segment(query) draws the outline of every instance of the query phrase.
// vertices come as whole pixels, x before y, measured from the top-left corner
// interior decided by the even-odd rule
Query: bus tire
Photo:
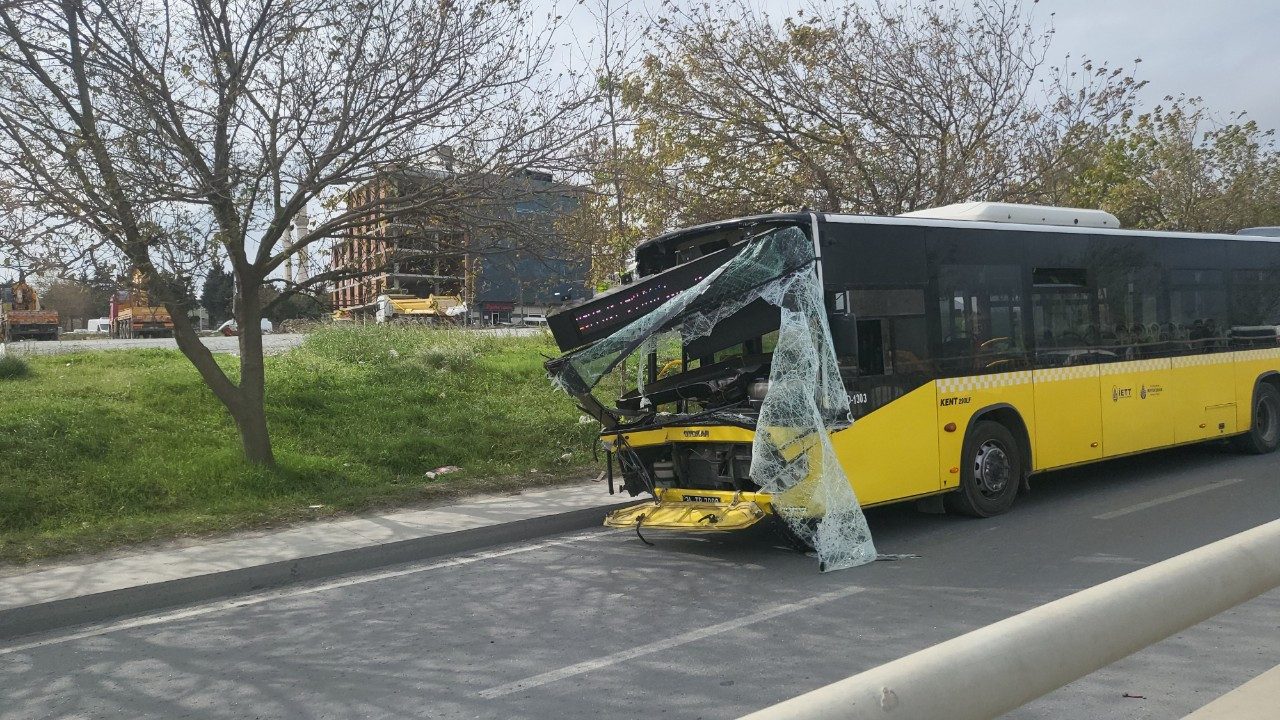
[[[1260,382],[1253,398],[1252,409],[1252,421],[1250,430],[1236,438],[1236,447],[1241,451],[1252,454],[1266,454],[1275,451],[1280,445],[1280,390],[1270,383]]]
[[[962,450],[959,489],[944,496],[944,504],[949,512],[974,517],[989,517],[1007,512],[1014,502],[1021,480],[1022,463],[1017,443],[1011,432],[1002,424],[991,421],[978,421],[966,436]]]

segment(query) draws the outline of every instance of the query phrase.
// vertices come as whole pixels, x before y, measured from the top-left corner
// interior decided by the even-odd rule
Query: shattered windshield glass
[[[679,332],[684,345],[710,334],[717,324],[759,299],[779,308],[781,318],[764,396],[760,406],[752,449],[750,476],[770,496],[775,511],[797,538],[814,547],[824,572],[874,561],[876,554],[867,524],[848,479],[835,456],[829,433],[851,424],[848,395],[842,383],[814,263],[813,243],[798,226],[773,229],[745,242],[738,254],[694,285],[605,339],[563,357],[552,369],[552,383],[578,397],[590,391],[602,377],[639,348],[651,347],[661,332]]]

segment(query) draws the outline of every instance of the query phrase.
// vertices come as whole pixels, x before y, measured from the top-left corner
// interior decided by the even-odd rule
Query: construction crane
[[[127,339],[153,337],[167,338],[173,336],[173,324],[171,316],[167,309],[162,306],[155,306],[150,303],[147,293],[141,289],[141,277],[139,272],[134,271],[132,288],[116,292],[112,297],[110,313],[112,337]]]
[[[25,272],[20,270],[18,281],[0,289],[0,325],[5,342],[28,339],[35,340],[57,340],[60,332],[60,318],[56,311],[42,309],[38,292],[26,282]]]

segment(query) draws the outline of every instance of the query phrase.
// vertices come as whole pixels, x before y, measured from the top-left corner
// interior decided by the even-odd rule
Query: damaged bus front
[[[612,470],[619,467],[623,486],[631,495],[650,494],[655,501],[616,512],[606,520],[608,525],[681,529],[742,529],[774,514],[797,542],[815,548],[824,569],[848,567],[873,560],[876,554],[856,497],[832,447],[830,434],[851,424],[849,398],[841,378],[834,345],[857,341],[838,327],[834,337],[824,308],[815,217],[805,214],[768,216],[700,227],[656,238],[637,249],[638,281],[551,316],[548,324],[565,355],[546,363],[553,380],[604,426],[600,437]],[[623,394],[607,404],[599,399],[602,379],[623,376]]]

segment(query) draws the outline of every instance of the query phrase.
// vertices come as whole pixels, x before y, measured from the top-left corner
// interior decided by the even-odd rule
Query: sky
[[[1207,107],[1218,113],[1244,111],[1264,129],[1280,129],[1280,2],[1274,0],[1041,0],[1035,12],[1042,18],[1052,11],[1055,36],[1050,51],[1060,57],[1065,52],[1131,68],[1133,58],[1141,58],[1136,77],[1149,81],[1140,98],[1148,108],[1161,102],[1166,95],[1202,96]]]
[[[1069,53],[1074,62],[1087,57],[1114,67],[1134,68],[1134,58],[1141,58],[1135,77],[1149,82],[1139,96],[1140,109],[1151,109],[1167,96],[1203,97],[1207,108],[1225,118],[1229,112],[1244,111],[1264,129],[1280,129],[1280,0],[1039,0],[1020,0],[1039,23],[1051,23],[1056,30],[1046,64],[1057,64]],[[535,0],[535,6],[542,1],[569,15],[569,31],[586,38],[595,29],[586,8],[600,0],[550,0]],[[775,18],[785,17],[806,4],[805,0],[750,0]],[[646,8],[658,9],[662,0],[610,0],[614,7],[626,4],[643,15]],[[701,0],[671,0],[678,5]]]

